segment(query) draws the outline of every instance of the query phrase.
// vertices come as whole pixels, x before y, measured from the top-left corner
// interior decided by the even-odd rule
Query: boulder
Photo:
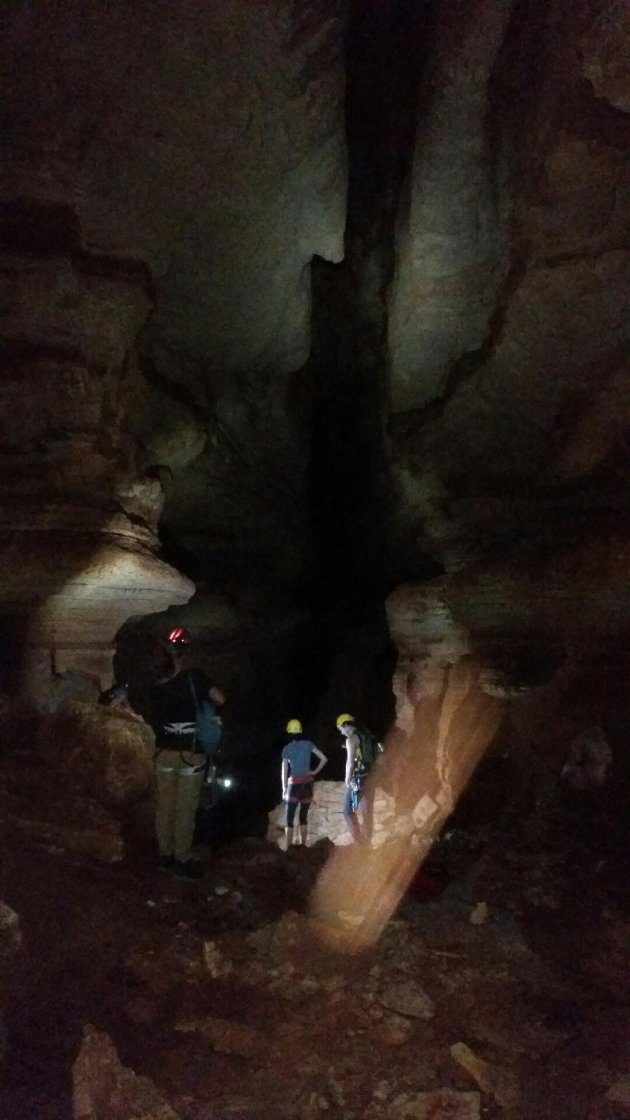
[[[80,701],[68,701],[58,712],[42,720],[40,736],[40,748],[45,763],[72,788],[81,792],[107,807],[122,806],[137,801],[149,792],[153,771],[154,736],[148,725],[121,712]]]
[[[313,800],[309,811],[307,845],[312,846],[325,838],[340,846],[351,844],[352,840],[342,812],[346,789],[345,782],[324,781],[315,781]],[[385,841],[393,825],[395,817],[395,805],[394,798],[382,789],[377,787],[374,804],[374,843],[378,844]],[[283,836],[285,824],[286,805],[282,803],[269,813],[269,824],[267,839],[273,842],[279,842]]]
[[[109,1036],[88,1024],[84,1029],[81,1049],[73,1067],[73,1120],[127,1120],[131,1117],[149,1117],[153,1120],[180,1120],[179,1116],[170,1106],[149,1078],[138,1075],[123,1065]]]

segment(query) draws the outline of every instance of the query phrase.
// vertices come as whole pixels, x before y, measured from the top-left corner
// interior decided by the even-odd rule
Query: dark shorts
[[[313,780],[303,782],[289,783],[287,800],[291,803],[311,804],[313,796]]]

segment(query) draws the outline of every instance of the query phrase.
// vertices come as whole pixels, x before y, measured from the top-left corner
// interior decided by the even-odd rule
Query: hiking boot
[[[173,877],[184,880],[192,880],[199,879],[204,873],[204,865],[198,861],[192,860],[187,861],[173,861],[170,869],[170,873]]]

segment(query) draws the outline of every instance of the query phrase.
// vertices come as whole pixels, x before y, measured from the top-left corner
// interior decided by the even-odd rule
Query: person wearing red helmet
[[[207,771],[207,758],[198,739],[197,718],[202,701],[208,700],[218,708],[224,704],[223,691],[211,683],[205,672],[198,668],[185,666],[184,656],[192,642],[192,637],[184,628],[176,627],[168,636],[169,664],[151,692],[152,724],[156,738],[155,779],[156,795],[156,826],[160,869],[180,878],[197,878],[203,867],[191,859],[196,814]]]
[[[192,636],[189,631],[182,627],[175,627],[170,632],[168,636],[168,642],[171,647],[179,647],[192,644]]]

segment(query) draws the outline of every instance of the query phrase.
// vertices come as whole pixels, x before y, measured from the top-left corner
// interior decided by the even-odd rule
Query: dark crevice
[[[384,5],[381,0],[358,0],[350,5],[345,26],[344,57],[346,75],[345,124],[348,159],[348,182],[344,261],[336,265],[316,256],[311,265],[312,315],[312,349],[307,365],[295,378],[291,388],[293,406],[305,422],[309,459],[303,494],[308,520],[305,573],[297,598],[306,613],[291,660],[292,693],[298,708],[308,718],[319,710],[323,697],[339,688],[339,657],[346,666],[343,684],[345,704],[358,704],[365,719],[384,732],[391,719],[391,680],[395,659],[382,603],[398,581],[401,557],[391,555],[389,511],[392,507],[385,422],[389,384],[386,297],[394,274],[396,222],[413,156],[419,97],[433,4],[402,0]]]
[[[386,5],[376,0],[351,5],[344,44],[346,75],[345,121],[349,166],[344,263],[334,266],[317,257],[312,266],[312,355],[302,377],[310,387],[310,463],[306,484],[306,499],[310,515],[311,543],[306,593],[317,607],[335,613],[342,602],[344,615],[359,617],[381,600],[397,579],[388,546],[388,464],[384,422],[389,367],[386,296],[394,271],[396,218],[413,153],[420,83],[433,5],[402,0]]]

